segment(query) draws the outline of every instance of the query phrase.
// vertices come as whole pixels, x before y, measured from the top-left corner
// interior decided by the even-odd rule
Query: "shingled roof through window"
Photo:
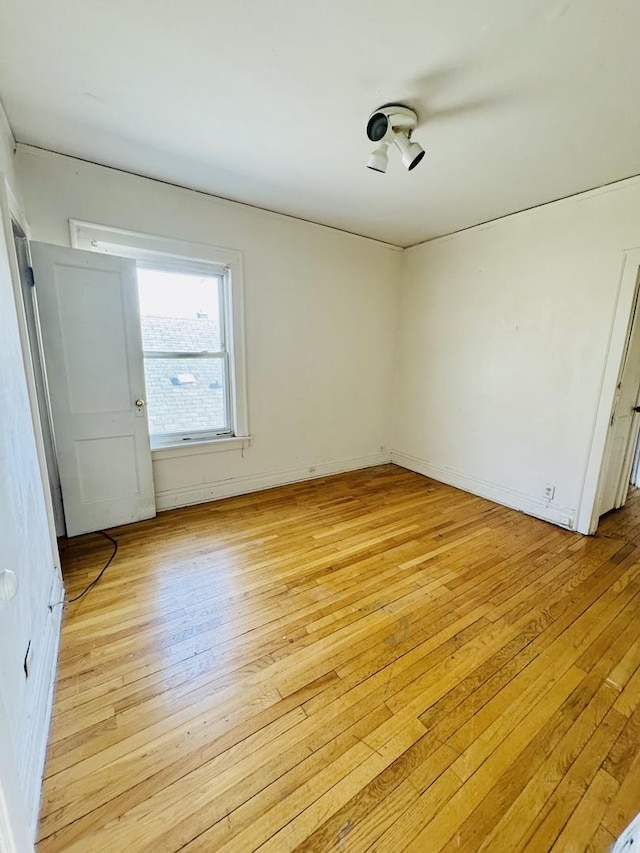
[[[226,425],[226,416],[224,396],[225,381],[223,360],[206,358],[145,358],[145,373],[150,435],[224,429]],[[191,318],[175,318],[144,315],[141,319],[143,347],[146,352],[187,352],[218,351],[220,347],[219,324],[205,317]],[[185,376],[191,377],[188,382],[180,381]]]

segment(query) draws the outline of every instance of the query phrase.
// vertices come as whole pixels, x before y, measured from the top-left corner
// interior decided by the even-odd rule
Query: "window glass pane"
[[[191,352],[212,351],[221,352],[221,327],[219,290],[222,284],[220,276],[181,273],[139,267],[137,273],[143,345],[144,351]]]
[[[161,436],[166,434],[224,430],[228,427],[226,413],[224,360],[220,358],[145,358],[145,367],[149,429],[151,435]]]

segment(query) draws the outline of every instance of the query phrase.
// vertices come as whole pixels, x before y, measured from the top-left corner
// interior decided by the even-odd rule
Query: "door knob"
[[[0,570],[0,600],[10,601],[15,597],[18,587],[18,580],[16,574],[10,570]]]
[[[637,413],[640,413],[640,405],[638,405],[633,407],[633,411]]]
[[[139,398],[135,400],[135,403],[136,407],[140,408],[144,407],[145,403],[145,402],[143,399]]]

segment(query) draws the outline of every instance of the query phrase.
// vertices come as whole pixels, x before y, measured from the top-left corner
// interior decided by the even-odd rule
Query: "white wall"
[[[251,447],[246,450],[161,453],[153,462],[159,507],[164,508],[386,460],[390,444],[395,462],[574,529],[586,512],[584,484],[593,438],[624,252],[640,245],[640,182],[634,179],[418,246],[404,253],[365,239],[20,145],[18,167],[33,238],[69,246],[68,219],[73,218],[240,250],[244,253]],[[546,484],[555,488],[553,501],[543,497]],[[391,410],[396,422],[390,438]],[[394,347],[398,353],[393,380]]]
[[[458,486],[568,526],[574,525],[581,502],[621,271],[623,252],[640,245],[640,180],[634,179],[411,248],[405,253],[401,297],[393,443],[395,461]],[[543,495],[546,483],[555,486],[554,500],[547,502]]]
[[[69,218],[240,250],[244,256],[249,418],[252,446],[244,451],[177,451],[172,458],[154,458],[154,476],[159,507],[164,508],[296,479],[386,461],[389,457],[393,349],[401,252],[376,242],[169,185],[19,145],[18,165],[32,239],[69,246]]]
[[[0,171],[3,175],[14,207],[21,211],[22,207],[22,198],[15,166],[15,158],[14,153],[15,145],[15,141],[4,110],[0,101]]]
[[[41,475],[41,466],[29,395],[28,370],[23,359],[20,311],[15,299],[15,256],[9,214],[20,217],[19,186],[13,164],[13,141],[0,105],[0,340],[0,568],[13,570],[18,580],[17,596],[10,602],[0,602],[0,698],[7,729],[0,736],[11,741],[29,823],[28,833],[34,836],[49,716],[59,629],[60,609],[48,610],[52,599],[59,600],[62,594],[57,555],[52,542],[46,495]],[[22,667],[29,642],[31,646],[28,678]],[[0,777],[0,786],[8,781]]]

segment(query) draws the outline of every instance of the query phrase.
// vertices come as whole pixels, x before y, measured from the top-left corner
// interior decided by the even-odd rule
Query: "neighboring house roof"
[[[141,318],[143,347],[144,351],[182,351],[199,352],[205,350],[217,351],[220,347],[220,332],[219,323],[204,316],[196,318],[176,318],[157,316],[144,316]]]
[[[225,428],[225,414],[224,391],[225,387],[224,366],[222,359],[198,358],[145,358],[145,371],[149,429],[152,435],[168,433]],[[220,347],[219,324],[205,317],[193,318],[170,318],[144,315],[141,319],[143,348],[147,352],[160,351],[191,352],[214,351]]]

